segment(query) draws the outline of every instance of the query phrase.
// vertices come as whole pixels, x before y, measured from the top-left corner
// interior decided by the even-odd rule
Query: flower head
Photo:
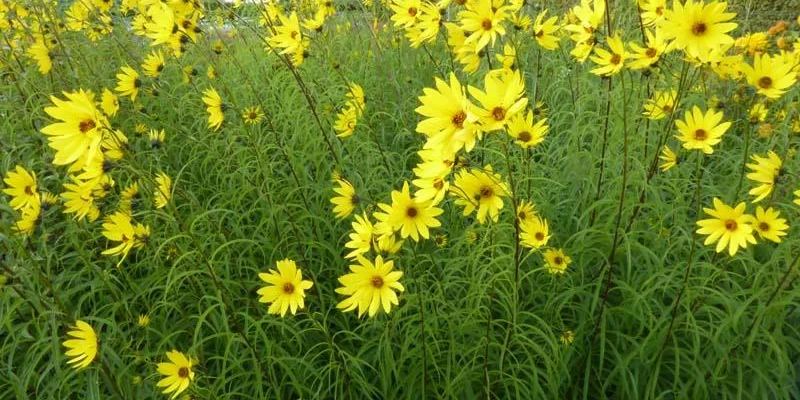
[[[735,17],[736,13],[726,13],[727,3],[715,1],[706,4],[701,1],[687,0],[682,5],[678,0],[674,0],[672,9],[665,10],[663,19],[658,25],[665,35],[665,39],[673,39],[670,48],[683,50],[690,56],[702,60],[708,60],[713,51],[725,45],[734,44],[734,39],[726,33],[736,29],[737,23],[727,22]]]
[[[571,258],[565,255],[562,249],[547,249],[544,254],[545,263],[545,267],[548,273],[556,275],[566,273],[567,267],[572,262]]]
[[[88,366],[96,358],[98,347],[98,340],[94,330],[89,324],[81,320],[77,320],[73,330],[68,331],[67,335],[73,338],[63,342],[63,346],[68,349],[65,354],[71,359],[67,363],[72,365],[73,368],[82,369]]]
[[[172,195],[172,179],[166,174],[161,172],[156,175],[155,179],[156,187],[154,193],[154,202],[156,208],[162,208],[166,206],[171,199]]]
[[[164,387],[163,393],[173,393],[170,398],[173,399],[179,394],[189,387],[190,382],[195,379],[195,372],[192,370],[193,362],[182,353],[176,350],[173,350],[166,353],[170,362],[160,363],[157,364],[157,371],[161,374],[166,376],[157,383],[157,387]]]
[[[724,115],[722,112],[716,112],[711,108],[704,114],[696,105],[692,110],[685,113],[685,120],[675,120],[675,122],[681,135],[675,135],[682,142],[685,149],[696,149],[701,150],[706,154],[712,154],[713,150],[712,146],[718,144],[721,140],[722,135],[730,128],[732,122],[721,122]]]
[[[704,212],[714,218],[697,221],[697,225],[701,227],[697,231],[698,234],[708,235],[704,243],[706,246],[717,241],[716,252],[720,252],[727,246],[731,256],[735,255],[739,248],[746,248],[748,243],[755,244],[756,241],[753,235],[753,228],[751,224],[753,217],[745,213],[745,202],[740,203],[734,208],[725,204],[718,198],[713,199],[714,208],[704,208]]]
[[[760,206],[758,206],[756,212],[755,218],[753,222],[753,227],[761,238],[769,240],[777,243],[781,243],[781,236],[787,235],[786,229],[790,229],[785,218],[780,218],[780,213],[772,208],[771,207],[765,210]]]
[[[331,198],[330,201],[334,206],[333,211],[337,218],[345,218],[353,213],[358,205],[360,204],[360,199],[351,183],[345,179],[336,179],[335,181],[339,186],[338,188],[334,188],[334,191],[337,195]]]
[[[277,271],[270,269],[268,273],[259,273],[259,278],[269,284],[256,291],[260,295],[259,302],[266,303],[271,303],[268,312],[271,314],[280,314],[282,318],[290,308],[293,315],[300,309],[304,308],[304,299],[305,295],[304,291],[312,288],[313,282],[306,280],[302,280],[302,273],[296,266],[295,261],[288,259],[277,261]]]
[[[39,198],[37,194],[37,182],[35,172],[28,172],[24,167],[17,165],[14,171],[9,171],[3,181],[9,186],[2,192],[13,197],[9,203],[10,207],[16,210],[20,210],[39,202]]]
[[[488,215],[495,223],[498,219],[499,212],[503,207],[503,198],[511,195],[508,187],[499,174],[493,172],[491,166],[487,166],[484,170],[477,169],[463,170],[459,171],[455,178],[454,187],[451,191],[456,198],[455,203],[464,207],[463,215],[467,216],[477,209],[477,219],[479,223],[484,223]]]
[[[206,106],[206,110],[208,114],[208,126],[215,130],[219,129],[224,120],[224,105],[220,96],[214,88],[209,88],[204,91],[202,100]]]
[[[416,198],[410,197],[408,182],[405,182],[401,191],[393,191],[391,195],[392,199],[391,205],[381,203],[379,206],[384,212],[376,212],[374,215],[377,220],[384,223],[393,231],[400,231],[401,237],[405,238],[410,236],[414,241],[418,241],[420,236],[425,239],[429,238],[429,228],[438,227],[442,224],[435,218],[439,215],[443,213],[442,209],[431,205],[431,201],[420,201]]]
[[[398,281],[404,274],[400,271],[393,271],[393,261],[384,261],[380,255],[376,257],[374,264],[364,257],[358,256],[358,264],[350,265],[351,273],[338,278],[342,287],[336,289],[337,293],[348,296],[346,299],[337,304],[337,308],[342,309],[346,312],[358,309],[359,318],[366,312],[371,318],[382,308],[385,313],[390,313],[392,304],[398,306],[399,302],[395,291],[403,292],[405,287]]]

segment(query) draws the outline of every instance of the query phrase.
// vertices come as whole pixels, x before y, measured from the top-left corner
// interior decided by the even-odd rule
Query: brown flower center
[[[530,133],[531,132],[525,131],[521,131],[518,136],[518,140],[522,142],[526,142],[530,141],[532,137]]]
[[[738,225],[736,221],[732,220],[726,220],[724,225],[727,230],[730,231],[735,231],[738,227]]]
[[[379,289],[383,287],[384,283],[383,278],[379,276],[375,276],[371,278],[371,284],[374,288]]]
[[[493,192],[491,188],[487,187],[484,187],[480,189],[480,196],[484,198],[488,198],[492,196],[493,194]]]
[[[706,140],[708,136],[706,131],[702,129],[697,129],[694,133],[694,139],[700,141]]]
[[[29,196],[31,196],[34,194],[33,189],[34,188],[30,185],[26,185],[24,189],[24,193]]]
[[[442,180],[438,179],[434,181],[433,186],[435,189],[440,190],[443,188],[444,184]]]
[[[668,113],[672,112],[673,108],[672,105],[666,104],[661,107],[661,108],[663,112]]]
[[[536,232],[534,236],[536,240],[540,241],[544,240],[545,234],[541,232]]]
[[[88,119],[81,121],[79,124],[79,129],[81,133],[85,133],[95,128],[96,124],[94,120],[92,119]]]
[[[501,121],[505,119],[506,113],[505,109],[502,107],[495,107],[492,111],[491,113],[493,117],[496,121]]]
[[[618,54],[612,54],[612,56],[610,60],[610,63],[614,65],[618,65],[621,61],[621,56]]]
[[[414,218],[418,215],[418,211],[416,207],[409,207],[406,212],[406,215],[410,218]]]
[[[707,27],[705,23],[701,22],[695,22],[692,26],[691,30],[694,35],[696,36],[700,36],[706,33],[707,29]]]
[[[758,228],[759,226],[759,230],[763,232],[767,232],[770,230],[770,226],[768,223],[764,222],[760,222]]]
[[[772,79],[768,76],[763,76],[765,77],[761,77],[758,81],[758,86],[763,89],[768,89],[772,87],[773,83]]]
[[[520,211],[518,214],[518,218],[521,220],[525,220],[527,216],[527,215],[524,211]]]
[[[189,375],[189,369],[186,367],[180,367],[178,371],[178,376],[181,378],[187,378]]]
[[[492,28],[492,21],[489,19],[484,19],[481,24],[482,28],[487,31],[491,30]]]
[[[657,54],[657,49],[651,47],[646,50],[645,54],[648,58],[652,58],[656,56]]]
[[[409,16],[414,17],[417,15],[418,11],[416,7],[412,7],[408,8],[408,14]]]
[[[282,287],[283,293],[289,295],[294,293],[295,289],[294,285],[292,283],[286,282]]]
[[[535,32],[535,36],[538,38],[542,38],[544,35],[544,34],[543,30],[539,30]]]
[[[451,121],[457,128],[462,129],[463,127],[463,123],[465,120],[467,116],[465,112],[463,111],[459,111],[452,117]]]
[[[560,256],[556,256],[553,261],[557,265],[561,265],[563,262],[564,261],[562,257]]]

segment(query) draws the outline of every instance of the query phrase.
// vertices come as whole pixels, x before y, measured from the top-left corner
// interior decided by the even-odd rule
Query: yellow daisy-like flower
[[[113,92],[106,88],[104,88],[102,93],[101,98],[100,106],[103,112],[106,116],[111,117],[115,116],[119,108],[119,101],[117,97]]]
[[[520,244],[525,247],[536,249],[540,248],[546,245],[550,237],[547,221],[537,215],[533,215],[520,223]]]
[[[756,163],[749,163],[745,165],[751,170],[745,177],[759,185],[750,190],[748,193],[757,197],[751,202],[756,203],[764,199],[773,191],[776,180],[781,171],[782,165],[782,161],[778,155],[773,151],[769,151],[766,158],[755,154],[751,155],[751,159]]]
[[[657,30],[655,34],[648,29],[644,30],[647,39],[644,48],[635,43],[630,43],[630,47],[633,51],[630,55],[631,62],[629,64],[629,68],[634,69],[639,69],[648,68],[654,65],[659,60],[666,50],[667,46],[662,34]]]
[[[351,183],[345,179],[336,179],[335,181],[339,186],[338,188],[334,188],[334,192],[338,194],[338,195],[331,198],[330,201],[334,206],[333,211],[337,218],[345,218],[354,212],[360,203],[360,199]]]
[[[798,61],[789,62],[781,56],[770,56],[769,54],[755,55],[753,67],[746,63],[741,64],[742,70],[749,84],[753,85],[756,89],[758,93],[772,99],[778,99],[795,83],[798,73],[794,70]]]
[[[277,262],[277,271],[270,269],[268,273],[259,273],[259,278],[270,285],[258,289],[257,293],[260,295],[259,302],[266,303],[270,303],[267,313],[274,314],[280,314],[282,318],[290,308],[293,315],[300,309],[304,308],[304,299],[305,295],[304,291],[309,289],[313,286],[313,282],[302,279],[302,272],[297,267],[295,262],[289,259],[285,259]]]
[[[165,132],[162,128],[161,130],[151,129],[148,133],[149,141],[150,139],[151,148],[155,150],[159,149],[163,146],[165,139]]]
[[[569,345],[573,342],[575,338],[575,334],[570,330],[566,330],[560,335],[559,339],[561,343],[565,345]]]
[[[508,17],[512,9],[508,6],[495,7],[492,0],[476,0],[466,3],[466,10],[460,12],[458,15],[464,30],[471,33],[466,39],[465,44],[474,44],[477,53],[490,43],[494,45],[497,37],[505,35],[506,31],[503,23]]]
[[[761,238],[769,240],[777,243],[781,243],[781,236],[787,235],[786,231],[789,227],[786,222],[786,219],[780,217],[780,213],[772,208],[771,207],[765,210],[760,206],[758,206],[756,212],[755,219],[753,222],[753,227]]]
[[[150,322],[150,317],[146,314],[140,314],[138,317],[137,321],[137,325],[140,327],[146,327]]]
[[[160,171],[157,175],[155,179],[156,186],[154,196],[154,203],[156,208],[162,208],[166,206],[169,202],[172,196],[172,181],[170,177],[164,173]]]
[[[408,182],[406,181],[403,186],[402,191],[393,191],[391,195],[392,201],[391,205],[380,203],[379,206],[384,212],[377,212],[373,215],[378,221],[386,223],[390,230],[395,232],[400,231],[401,237],[405,238],[410,236],[414,241],[418,241],[420,236],[425,239],[429,238],[429,228],[438,227],[442,224],[435,218],[439,215],[443,213],[442,209],[431,205],[432,201],[420,201],[410,196]]]
[[[737,23],[727,22],[735,17],[736,13],[726,13],[727,3],[715,1],[706,4],[701,1],[688,0],[682,5],[678,0],[674,0],[672,9],[665,10],[663,19],[658,25],[667,40],[672,39],[669,48],[683,50],[690,56],[704,61],[708,60],[712,52],[723,46],[734,44],[734,39],[726,33],[736,29]]]
[[[559,37],[555,34],[560,28],[558,21],[558,17],[554,16],[546,20],[544,19],[548,11],[546,8],[545,10],[538,14],[533,25],[533,34],[539,46],[547,50],[556,50],[559,46]]]
[[[371,250],[374,236],[376,235],[374,226],[365,213],[362,215],[355,215],[355,220],[351,224],[354,231],[347,236],[351,239],[344,245],[344,247],[353,250],[344,256],[346,258],[354,258]]]
[[[643,115],[647,118],[653,120],[660,120],[672,114],[676,108],[677,90],[672,90],[667,92],[656,92],[652,99],[645,100]]]
[[[14,231],[23,236],[28,236],[32,234],[35,229],[37,223],[40,221],[41,209],[47,195],[39,195],[37,192],[36,196],[36,200],[32,202],[29,206],[23,207],[20,214],[20,219],[15,222]],[[39,200],[41,196],[42,200]]]
[[[592,73],[601,76],[613,76],[621,71],[628,57],[628,53],[625,49],[624,43],[618,35],[613,37],[608,37],[607,41],[610,51],[597,47],[594,49],[595,55],[589,58],[599,66],[589,71]]]
[[[338,113],[333,127],[338,137],[345,138],[352,136],[356,127],[359,113],[357,108],[352,106],[347,106]]]
[[[535,209],[535,205],[533,202],[526,200],[520,202],[517,206],[516,213],[518,221],[521,224],[532,219],[533,217],[537,216]]]
[[[496,70],[485,74],[484,85],[485,92],[471,86],[467,88],[469,92],[483,107],[476,110],[481,124],[481,130],[485,132],[502,129],[510,118],[523,110],[528,103],[528,99],[524,97],[525,91],[525,86],[519,71],[512,72],[500,70]]]
[[[158,51],[153,51],[145,58],[142,67],[144,74],[151,77],[156,78],[160,75],[164,67],[165,63],[164,57],[162,52]]]
[[[247,108],[242,112],[241,116],[243,120],[246,124],[255,124],[259,123],[262,119],[264,115],[262,111],[260,106],[253,106]]]
[[[746,248],[748,243],[755,244],[756,242],[753,232],[753,228],[751,224],[753,217],[745,213],[745,202],[740,202],[735,209],[725,204],[718,198],[713,199],[714,208],[704,208],[704,212],[714,218],[697,221],[697,225],[701,227],[697,231],[697,233],[708,236],[703,245],[707,245],[717,242],[716,248],[716,252],[721,252],[727,245],[730,256],[735,255],[739,248]]]
[[[130,96],[132,102],[134,101],[142,84],[137,71],[128,66],[122,67],[122,72],[116,75],[117,81],[117,85],[115,89],[118,92],[123,96]]]
[[[124,260],[132,248],[140,248],[144,246],[150,234],[149,227],[138,223],[134,225],[129,214],[122,212],[116,212],[109,216],[103,224],[103,236],[114,242],[120,242],[117,246],[103,251],[102,254],[111,256],[116,255],[122,255],[122,257],[117,265],[118,267]]]
[[[29,207],[40,201],[37,192],[37,182],[35,172],[29,172],[21,166],[17,165],[14,171],[9,171],[3,180],[8,187],[2,192],[13,197],[9,203],[11,209],[20,210]]]
[[[336,307],[347,312],[357,309],[360,318],[365,312],[372,318],[381,308],[385,313],[390,314],[392,305],[398,305],[399,301],[395,291],[404,292],[404,287],[399,281],[404,273],[400,271],[393,271],[393,261],[384,261],[380,255],[376,257],[374,263],[360,255],[357,259],[358,264],[349,265],[351,272],[339,278],[339,282],[343,286],[336,289],[337,293],[348,296],[345,300],[338,303]]]
[[[662,162],[659,166],[661,170],[665,172],[674,167],[679,161],[678,157],[669,146],[665,145],[659,157]]]
[[[195,372],[192,370],[193,362],[182,353],[176,350],[173,350],[166,353],[170,362],[158,363],[157,368],[158,373],[166,376],[157,383],[158,387],[164,387],[163,394],[172,393],[171,399],[175,398],[182,392],[187,389],[190,383],[195,377]]]
[[[219,129],[224,120],[224,110],[225,108],[220,96],[214,88],[209,88],[204,91],[202,100],[206,106],[206,110],[208,115],[208,124],[209,128],[213,128],[215,130]]]
[[[49,125],[41,129],[41,132],[48,136],[48,145],[56,151],[53,164],[57,165],[64,165],[72,163],[80,158],[84,159],[87,166],[96,157],[100,156],[100,144],[103,139],[104,133],[109,127],[108,119],[96,108],[94,101],[94,93],[82,90],[70,93],[64,92],[67,101],[51,96],[51,101],[55,105],[44,109],[48,115],[60,121]]]
[[[507,132],[521,148],[525,149],[542,143],[549,128],[546,118],[537,119],[534,124],[534,116],[533,112],[529,110],[526,114],[518,113],[509,119],[507,126]]]
[[[693,110],[685,112],[685,121],[677,120],[675,122],[681,135],[675,135],[683,144],[684,149],[697,149],[701,150],[706,154],[712,154],[713,150],[712,146],[718,144],[721,140],[722,136],[732,124],[729,122],[721,122],[724,116],[723,112],[715,112],[710,108],[704,115],[698,106],[694,106]]]
[[[418,98],[422,104],[414,110],[424,117],[416,126],[416,131],[427,136],[430,144],[440,148],[449,153],[454,153],[466,146],[468,150],[474,146],[476,133],[475,126],[477,119],[473,112],[474,107],[467,97],[464,89],[453,72],[449,77],[449,83],[439,78],[435,78],[435,88],[423,88],[423,95]]]
[[[549,249],[544,252],[545,266],[548,273],[555,275],[561,274],[565,274],[568,266],[572,261],[570,257],[565,255],[562,249]]]
[[[65,208],[63,212],[68,214],[75,213],[75,219],[81,219],[88,216],[90,222],[95,220],[100,216],[100,211],[95,201],[99,196],[95,193],[98,180],[83,181],[73,176],[72,179],[73,183],[66,183],[62,186],[67,190],[61,193],[61,197],[64,201]]]
[[[467,216],[477,209],[477,214],[476,218],[482,225],[486,220],[487,216],[496,222],[498,220],[499,212],[503,207],[503,197],[508,197],[510,194],[507,184],[503,181],[501,176],[493,172],[491,166],[486,166],[484,171],[478,169],[462,170],[457,174],[454,183],[454,188],[450,190],[456,198],[455,203],[464,207],[463,215]]]
[[[73,368],[80,370],[90,365],[97,355],[98,347],[98,340],[94,330],[89,324],[81,320],[77,320],[73,330],[68,331],[67,335],[73,338],[63,342],[63,346],[68,349],[64,354],[71,359],[67,363],[72,365]]]

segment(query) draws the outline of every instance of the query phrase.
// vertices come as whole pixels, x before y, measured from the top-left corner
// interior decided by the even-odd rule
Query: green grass
[[[605,160],[602,156],[606,103],[605,82],[568,58],[569,45],[539,58],[529,37],[514,36],[528,95],[547,104],[550,130],[544,143],[525,153],[500,133],[489,134],[467,157],[472,166],[489,164],[506,176],[513,174],[518,199],[532,200],[550,225],[552,247],[563,247],[574,262],[564,276],[546,274],[540,254],[522,250],[518,279],[515,275],[514,213],[508,199],[498,222],[479,226],[448,198],[437,234],[447,234],[447,246],[408,241],[393,259],[406,289],[391,314],[366,319],[335,309],[342,297],[333,291],[350,263],[342,257],[351,221],[333,218],[331,173],[337,169],[369,203],[390,202],[389,193],[411,178],[424,137],[416,132],[418,98],[440,72],[425,51],[392,39],[401,33],[378,32],[379,48],[359,11],[333,17],[298,71],[321,120],[321,130],[296,79],[278,57],[265,53],[252,25],[245,25],[219,56],[209,49],[219,33],[209,26],[204,39],[166,67],[156,96],[140,93],[141,112],[126,98],[113,124],[129,135],[129,150],[111,173],[117,184],[100,208],[104,214],[114,211],[120,188],[138,180],[144,197],[134,217],[152,227],[151,241],[122,264],[99,253],[109,247],[98,222],[72,221],[57,205],[46,211],[34,235],[24,239],[11,230],[18,213],[0,201],[0,265],[8,280],[0,291],[0,355],[8,368],[0,368],[0,399],[161,398],[155,365],[173,348],[196,357],[198,377],[187,392],[199,399],[334,398],[618,398],[797,398],[797,361],[800,351],[796,271],[797,228],[779,245],[763,241],[731,258],[702,245],[703,236],[692,237],[699,210],[718,196],[730,205],[747,200],[748,180],[736,191],[744,154],[744,137],[755,129],[745,120],[750,95],[737,84],[719,82],[709,72],[697,73],[683,106],[704,105],[712,94],[724,99],[726,119],[735,123],[711,156],[703,157],[700,205],[694,199],[698,153],[682,151],[683,163],[646,181],[658,136],[673,134],[668,120],[649,122],[639,116],[648,90],[678,84],[665,72],[682,68],[677,56],[664,63],[664,74],[648,78],[630,70],[613,79]],[[57,194],[68,179],[65,168],[51,165],[52,154],[40,129],[52,122],[42,109],[64,90],[113,88],[121,65],[137,66],[149,47],[120,27],[111,37],[92,44],[79,33],[66,33],[52,73],[44,78],[31,64],[16,64],[11,51],[3,50],[4,79],[0,85],[0,172],[21,165],[37,173],[40,188]],[[293,258],[314,284],[299,315],[279,319],[257,300],[258,276],[283,258]],[[67,366],[62,343],[75,319],[87,320],[97,331],[101,349],[93,365],[78,372]],[[364,87],[368,106],[353,138],[335,138],[331,126],[347,92],[345,79]],[[751,138],[749,154],[797,148],[789,129],[796,87],[771,109],[789,109],[787,121],[774,122],[775,134],[768,139]],[[214,86],[230,108],[221,131],[208,130],[201,92]],[[792,226],[797,210],[790,191],[796,189],[796,155],[784,159],[791,180],[777,189],[774,202]],[[456,71],[462,83],[481,86],[486,67],[471,77],[454,68],[442,38],[428,49],[443,72]],[[153,176],[165,170],[176,184],[172,202],[162,210],[151,208]],[[167,131],[164,149],[152,150],[147,136],[133,133],[138,123]],[[260,104],[270,120],[249,127],[239,122],[240,109]],[[191,64],[201,72],[189,85],[181,83],[181,69]],[[575,332],[575,341],[567,346],[558,339],[566,329]],[[139,314],[148,314],[152,321],[145,328],[136,325]],[[219,73],[213,81],[204,76],[209,64]],[[599,199],[595,196],[602,163],[604,171]],[[691,273],[683,280],[695,240]],[[324,137],[342,163],[337,166]],[[626,196],[617,217],[622,187]],[[619,218],[619,245],[613,240]],[[348,20],[353,28],[336,32]]]

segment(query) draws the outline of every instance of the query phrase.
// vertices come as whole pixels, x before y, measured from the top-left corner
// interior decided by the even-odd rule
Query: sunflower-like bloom
[[[734,208],[724,204],[719,198],[714,198],[713,201],[714,208],[703,208],[705,213],[713,217],[708,219],[697,221],[697,225],[701,227],[697,231],[697,233],[708,236],[703,245],[707,245],[717,242],[716,248],[716,252],[720,252],[727,247],[730,255],[735,255],[739,248],[746,248],[748,243],[755,244],[756,242],[753,232],[753,227],[751,224],[753,220],[753,216],[745,214],[745,203],[741,202]]]
[[[432,42],[436,39],[442,24],[442,15],[439,8],[433,4],[425,2],[421,6],[416,22],[405,29],[405,35],[409,40],[412,48],[417,48],[427,42]]]
[[[641,12],[642,23],[646,26],[654,26],[660,23],[664,17],[664,13],[667,8],[667,0],[649,0],[638,2]]]
[[[676,109],[677,93],[676,89],[671,91],[661,92],[656,92],[652,98],[645,101],[643,115],[647,118],[653,120],[660,120],[673,113]]]
[[[294,315],[298,309],[304,309],[304,299],[305,295],[304,291],[309,289],[313,286],[313,282],[302,279],[302,272],[297,267],[295,262],[289,259],[285,259],[277,262],[277,271],[270,269],[268,273],[259,273],[259,278],[269,284],[256,291],[260,295],[259,302],[266,303],[270,303],[267,313],[285,316],[287,310],[291,309],[291,313]]]
[[[421,12],[422,2],[419,0],[401,0],[397,1],[394,1],[389,4],[390,9],[394,12],[391,18],[395,26],[402,28],[407,28],[413,26],[416,22]]]
[[[118,266],[125,260],[131,249],[140,248],[144,246],[150,234],[150,228],[140,223],[133,224],[131,217],[128,213],[118,211],[108,217],[103,224],[103,236],[114,242],[120,242],[117,246],[103,251],[102,254],[111,256],[116,255],[123,255],[120,260]]]
[[[564,253],[563,249],[549,249],[544,252],[545,268],[547,272],[554,275],[565,274],[568,266],[572,262],[571,258]]]
[[[118,211],[128,214],[131,214],[138,203],[137,202],[139,198],[139,191],[138,182],[133,182],[121,191],[119,203],[118,207]]]
[[[645,46],[642,47],[635,43],[630,43],[629,45],[633,52],[629,54],[630,61],[628,67],[631,69],[641,69],[648,68],[654,65],[661,57],[665,53],[667,45],[660,31],[656,31],[655,35],[650,29],[645,29],[646,41]]]
[[[53,123],[41,129],[41,132],[48,136],[49,146],[57,151],[52,162],[56,165],[64,165],[72,163],[82,157],[86,160],[86,164],[90,164],[94,157],[99,156],[101,141],[109,126],[108,120],[95,106],[93,93],[82,90],[64,94],[67,98],[66,102],[51,95],[51,101],[55,105],[44,109],[47,114],[61,122]]]
[[[559,38],[556,34],[560,27],[558,23],[558,17],[554,16],[546,20],[545,19],[548,10],[546,9],[538,14],[533,25],[533,35],[538,45],[547,50],[556,50],[559,46]]]
[[[345,179],[340,178],[333,181],[340,186],[333,191],[338,195],[331,198],[330,201],[334,206],[333,211],[337,218],[345,218],[354,212],[356,208],[360,203],[360,199],[351,183]]]
[[[117,97],[113,92],[108,89],[104,89],[101,96],[100,107],[105,115],[109,117],[114,117],[119,109],[119,101]]]
[[[456,198],[455,203],[464,207],[463,215],[470,215],[477,209],[476,219],[482,224],[486,221],[487,216],[496,222],[500,211],[503,207],[503,198],[511,195],[507,185],[499,174],[493,172],[491,166],[486,166],[484,170],[473,168],[469,170],[461,170],[456,176],[451,192]]]
[[[84,181],[72,176],[73,183],[66,183],[62,186],[67,190],[61,194],[65,208],[63,212],[68,214],[73,213],[75,214],[74,218],[81,219],[88,216],[90,222],[95,220],[100,216],[100,211],[96,203],[96,199],[100,197],[97,192],[99,180],[90,180]]]
[[[214,88],[209,88],[204,91],[202,100],[206,106],[206,110],[208,115],[208,124],[209,128],[213,128],[215,130],[219,129],[224,120],[224,105],[220,96]]]
[[[377,220],[386,224],[390,230],[394,232],[399,231],[402,238],[411,237],[414,241],[418,241],[420,236],[425,239],[429,238],[429,228],[438,227],[442,224],[435,218],[439,215],[443,213],[442,209],[431,205],[432,201],[420,201],[410,196],[408,182],[404,182],[402,191],[393,191],[391,195],[392,201],[391,205],[380,203],[379,208],[385,212],[377,212],[373,215]]]
[[[246,124],[256,124],[260,122],[264,116],[263,112],[260,106],[252,106],[243,110],[241,116],[243,120]]]
[[[425,172],[419,171],[419,167],[415,168],[415,173],[420,172],[423,176],[423,177],[413,180],[412,184],[419,189],[413,195],[420,201],[429,201],[430,199],[432,205],[436,205],[440,203],[448,191],[451,183],[446,179],[449,174],[449,170],[443,169],[439,170],[439,174],[427,175]]]
[[[519,224],[522,224],[532,219],[537,216],[535,205],[534,203],[528,200],[525,200],[520,202],[517,206],[516,212],[516,216]]]
[[[156,187],[154,193],[154,203],[156,208],[162,208],[166,206],[171,199],[172,195],[172,179],[166,174],[160,171],[155,178]]]
[[[115,89],[118,92],[123,96],[130,96],[131,101],[135,101],[137,95],[142,84],[137,71],[128,66],[122,67],[122,72],[116,75],[117,81],[117,85]]]
[[[519,239],[522,246],[535,249],[538,249],[546,245],[550,237],[547,221],[536,215],[532,215],[525,220],[521,220],[519,227],[520,227],[520,235]]]
[[[357,309],[360,318],[365,312],[371,317],[375,316],[379,309],[383,309],[384,313],[390,314],[391,306],[400,304],[395,290],[403,293],[404,287],[399,281],[403,275],[403,271],[393,271],[393,261],[384,261],[380,255],[376,257],[374,264],[364,257],[358,256],[358,264],[350,265],[351,273],[338,278],[342,287],[336,289],[337,293],[348,296],[346,299],[337,304],[337,307],[347,312]]]
[[[165,65],[165,61],[163,53],[160,51],[153,51],[145,58],[142,65],[142,69],[145,75],[155,78],[159,77]]]
[[[787,235],[786,229],[790,229],[785,218],[780,218],[780,213],[772,208],[771,207],[765,210],[760,206],[758,206],[756,212],[755,218],[752,225],[761,238],[769,240],[777,243],[781,243],[781,236]]]
[[[470,150],[475,143],[475,123],[478,117],[473,114],[474,107],[467,97],[464,89],[453,72],[449,77],[449,86],[446,81],[436,78],[435,83],[436,88],[423,88],[423,95],[418,98],[422,104],[414,110],[424,117],[416,126],[416,131],[427,136],[431,144],[449,153],[456,153],[460,148],[465,146]]]
[[[191,369],[194,363],[182,353],[176,350],[173,350],[166,353],[170,362],[160,363],[157,364],[157,371],[161,374],[166,376],[157,383],[158,387],[164,387],[163,394],[172,393],[171,399],[175,398],[188,387],[190,383],[195,377],[195,372]]]
[[[355,130],[357,124],[357,120],[359,115],[357,107],[347,106],[338,113],[333,127],[338,137],[345,138],[352,136]]]
[[[13,230],[22,236],[28,236],[32,234],[35,228],[37,223],[40,219],[42,202],[43,203],[46,196],[38,194],[34,195],[36,199],[27,206],[22,209],[20,213],[20,218],[15,223]]]
[[[29,172],[21,166],[17,165],[14,171],[9,171],[4,181],[8,188],[4,189],[3,193],[10,195],[12,198],[9,204],[12,209],[19,210],[32,206],[40,201],[37,192],[37,182],[35,172]]]
[[[73,338],[63,342],[63,346],[68,349],[64,355],[71,358],[67,363],[72,365],[74,369],[82,369],[90,365],[97,355],[98,345],[98,340],[94,330],[89,324],[81,320],[77,320],[73,330],[68,331],[67,335]]]
[[[659,27],[664,34],[664,38],[668,40],[673,39],[668,49],[677,49],[682,50],[691,57],[704,61],[709,60],[712,53],[723,46],[734,44],[734,39],[726,33],[736,29],[737,23],[727,22],[735,17],[736,13],[726,13],[727,3],[715,1],[706,4],[701,1],[689,0],[682,4],[678,0],[674,0],[672,9],[665,10],[663,20],[659,22]]]
[[[51,51],[47,44],[42,40],[37,40],[27,49],[27,54],[36,61],[39,71],[43,76],[49,73],[52,67]]]
[[[544,137],[548,131],[547,118],[538,119],[534,124],[534,117],[533,112],[529,110],[526,114],[518,113],[509,119],[507,126],[507,132],[521,148],[525,149],[539,144],[544,141]]]
[[[355,220],[351,224],[354,231],[347,236],[351,239],[344,245],[344,247],[353,250],[344,256],[351,259],[370,251],[373,243],[373,239],[376,235],[374,226],[365,213],[362,215],[355,215]]]
[[[685,112],[685,121],[677,120],[675,122],[681,135],[675,135],[683,144],[684,149],[697,149],[701,150],[706,154],[713,154],[713,146],[719,143],[723,134],[730,128],[732,122],[721,122],[724,115],[722,112],[715,112],[710,108],[704,115],[699,107],[694,106],[692,110]]]
[[[148,137],[150,141],[151,148],[155,150],[163,147],[165,139],[166,133],[162,128],[161,130],[151,129],[148,133]]]
[[[672,168],[677,164],[679,160],[676,154],[669,146],[665,145],[659,157],[662,162],[659,166],[661,170],[665,172]]]
[[[281,49],[280,54],[284,54],[295,53],[304,49],[303,40],[303,36],[298,18],[296,13],[292,12],[287,18],[283,13],[277,14],[281,25],[273,25],[274,34],[266,40],[270,47]]]
[[[797,66],[797,61],[791,62],[779,56],[771,56],[768,54],[763,54],[754,56],[754,62],[753,67],[744,62],[741,67],[748,83],[754,86],[759,94],[772,99],[778,99],[795,83],[798,73],[793,69]]]
[[[755,154],[751,155],[751,159],[755,162],[746,164],[751,171],[745,177],[759,185],[749,191],[749,194],[757,197],[751,202],[756,203],[764,199],[773,191],[776,180],[781,171],[782,165],[782,161],[778,155],[773,151],[769,151],[766,158]]]
[[[470,93],[483,106],[477,110],[482,130],[488,132],[502,129],[510,118],[524,109],[528,102],[525,93],[524,81],[521,76],[519,71],[512,72],[496,70],[486,74],[484,81],[485,92],[471,86],[468,89]]]
[[[503,22],[508,18],[512,9],[508,6],[495,7],[492,0],[476,0],[466,3],[466,10],[460,12],[458,16],[461,21],[463,30],[471,33],[466,39],[466,44],[470,44],[474,43],[476,52],[480,52],[487,44],[494,44],[498,36],[504,36],[506,32]]]
[[[592,73],[601,76],[611,76],[619,73],[622,69],[628,57],[628,53],[625,49],[624,43],[619,36],[608,37],[607,41],[610,51],[597,47],[594,49],[595,55],[589,58],[599,66],[589,71]]]

